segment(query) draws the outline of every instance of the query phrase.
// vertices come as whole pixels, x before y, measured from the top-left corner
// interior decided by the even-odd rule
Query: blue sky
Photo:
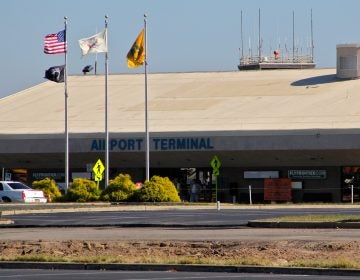
[[[258,9],[261,8],[261,31],[263,43],[263,53],[269,53],[279,44],[283,48],[286,43],[288,49],[292,47],[292,12],[295,11],[295,40],[297,47],[305,52],[310,43],[310,10],[313,10],[315,58],[318,68],[335,67],[336,44],[345,43],[360,43],[360,30],[358,21],[360,6],[360,1],[356,0],[200,0],[66,0],[60,1],[36,0],[5,0],[1,2],[0,18],[3,39],[1,44],[2,68],[0,79],[0,98],[46,81],[43,78],[45,70],[52,66],[63,64],[64,55],[47,55],[43,53],[43,39],[46,34],[58,32],[64,28],[64,16],[68,16],[68,41],[69,47],[68,62],[69,74],[80,74],[85,65],[94,63],[95,55],[89,55],[82,59],[77,40],[94,34],[104,29],[104,14],[109,16],[108,38],[109,42],[109,74],[143,72],[141,68],[127,69],[125,56],[143,25],[143,13],[148,14],[148,54],[149,72],[235,71],[238,65],[241,42],[241,28],[240,14],[243,10],[243,32],[245,55],[248,51],[250,42],[253,52],[256,52],[258,33]],[[104,73],[104,54],[98,54],[99,73]]]

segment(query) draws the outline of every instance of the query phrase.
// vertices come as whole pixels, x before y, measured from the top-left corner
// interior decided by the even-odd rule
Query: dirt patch
[[[240,242],[224,241],[185,242],[179,241],[73,241],[50,241],[40,240],[36,241],[0,241],[1,260],[19,259],[29,257],[29,261],[37,256],[46,256],[60,260],[80,260],[84,258],[107,262],[148,263],[204,263],[237,264],[272,265],[282,266],[297,265],[306,265],[310,263],[338,263],[334,266],[341,267],[345,263],[352,264],[349,266],[360,268],[360,241],[265,241],[246,241]],[[328,266],[323,264],[317,266]]]

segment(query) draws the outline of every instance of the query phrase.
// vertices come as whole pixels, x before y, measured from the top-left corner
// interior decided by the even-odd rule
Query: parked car
[[[44,195],[43,191],[33,189],[29,187],[23,183],[14,181],[0,181],[0,197],[3,202],[14,202],[37,203],[46,203],[47,201]]]

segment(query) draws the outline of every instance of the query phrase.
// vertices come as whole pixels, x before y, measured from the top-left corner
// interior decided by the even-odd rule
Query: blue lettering
[[[154,138],[153,140],[154,150],[165,150],[163,151],[172,150],[199,150],[214,149],[210,138]],[[142,151],[142,144],[144,140],[140,138],[136,139],[111,139],[109,142],[109,148],[110,150],[133,151]],[[90,151],[98,151],[105,150],[105,139],[92,139]]]
[[[205,139],[203,138],[201,138],[200,141],[199,145],[199,149],[206,149],[207,148]]]
[[[191,148],[189,149],[199,149],[198,143],[198,139],[194,138],[191,138]]]
[[[213,149],[215,148],[211,145],[210,140],[210,138],[207,138],[206,144],[207,142],[207,147],[205,148],[209,149]]]
[[[186,149],[186,139],[182,138],[178,138],[180,139],[176,139],[176,149],[180,150],[182,149]]]
[[[135,140],[133,139],[129,139],[128,142],[128,150],[134,150],[135,148]]]
[[[168,144],[167,146],[168,142],[168,139],[161,139],[161,150],[168,150]]]
[[[168,143],[169,149],[170,150],[176,150],[176,144],[175,146],[176,142],[175,139],[169,139]]]
[[[155,150],[158,150],[159,149],[158,144],[160,140],[161,139],[153,139],[153,141],[155,145]]]
[[[100,150],[98,140],[95,140],[95,138],[92,142],[91,147],[91,151],[96,150]]]
[[[110,150],[111,150],[115,149],[113,148],[116,147],[117,143],[117,140],[112,139],[110,142]]]
[[[125,150],[127,147],[127,141],[124,139],[120,139],[118,143],[118,146],[120,150]]]
[[[141,139],[136,139],[135,141],[137,142],[138,146],[137,145],[137,150],[141,150],[141,144],[143,140]]]

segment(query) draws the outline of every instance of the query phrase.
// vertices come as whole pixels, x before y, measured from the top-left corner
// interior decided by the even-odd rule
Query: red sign
[[[271,201],[291,201],[292,197],[291,192],[291,179],[289,178],[280,178],[278,179],[264,179],[264,200]]]

